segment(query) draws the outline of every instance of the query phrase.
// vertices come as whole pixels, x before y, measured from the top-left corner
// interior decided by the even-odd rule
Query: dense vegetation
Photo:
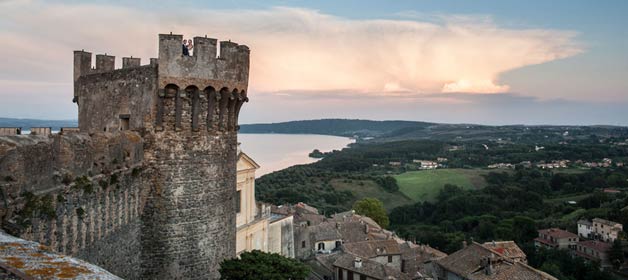
[[[628,197],[625,193],[619,194],[606,194],[596,189],[608,186],[628,189],[628,169],[622,168],[614,170],[593,170],[578,174],[553,174],[536,170],[521,170],[511,173],[488,173],[487,178],[488,186],[480,190],[466,190],[453,185],[447,185],[442,189],[435,202],[422,202],[394,209],[390,214],[391,225],[402,236],[431,244],[448,252],[454,251],[460,248],[462,238],[472,238],[478,241],[505,240],[514,240],[521,244],[529,242],[537,235],[536,230],[540,228],[555,227],[566,228],[576,232],[575,223],[577,219],[598,217],[628,224]],[[565,197],[569,199],[578,194],[584,194],[576,206],[567,204],[559,198]]]
[[[384,202],[384,208],[389,211],[389,227],[402,237],[431,245],[448,253],[461,249],[463,241],[515,240],[526,252],[531,265],[564,279],[613,279],[608,273],[598,271],[598,264],[585,262],[581,259],[569,257],[567,252],[551,250],[534,251],[532,240],[538,235],[537,230],[542,228],[559,227],[575,232],[577,219],[604,218],[628,225],[628,168],[614,165],[603,168],[584,168],[582,162],[600,162],[604,158],[610,158],[617,162],[628,162],[628,146],[623,128],[610,133],[593,135],[587,134],[597,129],[608,132],[602,128],[591,127],[580,130],[569,130],[569,134],[540,128],[535,133],[523,134],[518,138],[479,140],[409,140],[389,142],[357,143],[350,148],[325,154],[321,160],[312,164],[293,167],[266,175],[257,180],[257,193],[260,200],[278,204],[304,202],[317,207],[327,214],[348,210],[359,199],[360,191],[375,187],[380,191],[372,196]],[[440,162],[453,180],[436,180],[430,188],[429,200],[414,197],[412,188],[426,188],[417,181],[426,181],[416,176],[430,171],[415,171],[419,168],[412,160],[435,160],[440,157],[448,160]],[[573,167],[566,169],[545,170],[535,167],[535,163],[550,162],[555,160],[570,160]],[[516,168],[503,170],[487,170],[487,164],[512,163]],[[405,200],[391,207],[391,196]],[[620,189],[621,193],[604,193],[603,188]]]
[[[463,144],[430,140],[409,141],[363,144],[356,144],[350,148],[332,152],[316,163],[293,167],[266,175],[257,180],[257,191],[258,199],[276,204],[304,202],[319,208],[326,213],[338,212],[348,210],[357,198],[348,188],[340,189],[334,182],[341,180],[350,185],[353,190],[359,191],[360,187],[374,182],[385,191],[397,196],[401,200],[417,200],[399,191],[399,184],[385,177],[417,169],[417,165],[411,163],[415,159],[435,159],[439,157],[447,158],[448,171],[455,167],[479,174],[488,172],[479,170],[490,164],[501,162],[512,163],[559,160],[564,159],[592,161],[599,161],[605,157],[628,161],[628,145],[617,145],[613,143],[599,143],[599,140],[577,144],[562,145],[546,144],[544,149],[536,151],[535,145],[513,144],[502,144],[490,146],[487,151],[482,142],[467,142]],[[569,178],[560,188],[562,192],[577,192],[577,189],[571,189],[574,183],[568,181],[574,178],[570,175],[558,175],[552,184],[559,184],[563,178]],[[611,176],[607,185],[614,186],[619,177]],[[605,186],[596,182],[588,182],[593,189]],[[534,188],[547,189],[544,184],[528,186]],[[530,177],[538,182],[545,180],[543,177]],[[390,162],[400,162],[399,166],[390,165]],[[497,181],[500,176],[494,175],[490,178]],[[436,192],[443,186],[436,186],[432,192]],[[381,201],[387,202],[382,197],[378,197]],[[457,183],[453,179],[451,183]],[[483,181],[480,185],[486,185]],[[411,194],[405,189],[405,193]]]
[[[222,262],[219,270],[222,280],[249,280],[260,279],[297,280],[306,279],[310,270],[308,266],[294,259],[285,257],[275,253],[268,253],[257,250],[248,252],[244,252],[237,258],[229,259]]]
[[[529,265],[536,267],[562,280],[592,280],[605,279],[607,280],[618,279],[610,273],[606,271],[600,271],[598,263],[590,262],[586,261],[582,258],[574,258],[569,251],[563,250],[550,250],[542,248],[538,249],[528,246],[523,248],[527,255]]]
[[[354,136],[369,137],[381,136],[403,128],[414,127],[425,127],[432,124],[422,122],[406,121],[379,121],[361,120],[339,119],[323,119],[321,120],[312,120],[294,121],[278,123],[262,124],[244,124],[240,126],[240,133],[275,133],[298,134],[316,134],[342,136],[350,137]]]
[[[572,140],[579,140],[586,139],[593,135],[597,137],[619,137],[624,138],[628,133],[628,128],[608,126],[528,126],[520,125],[498,126],[491,126],[467,124],[444,124],[409,121],[380,121],[337,119],[324,119],[320,120],[293,121],[289,122],[264,124],[242,124],[240,133],[264,133],[317,134],[343,136],[350,137],[357,136],[361,138],[368,137],[375,137],[374,141],[390,141],[428,139],[448,141],[454,139],[462,141],[485,140],[493,139],[506,142],[517,143],[545,142],[563,139]]]
[[[371,218],[383,228],[388,228],[389,224],[389,219],[385,209],[382,202],[377,199],[373,198],[366,198],[356,202],[352,207],[357,214],[363,215]]]

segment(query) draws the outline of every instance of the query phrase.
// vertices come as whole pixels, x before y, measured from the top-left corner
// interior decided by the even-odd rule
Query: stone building
[[[19,135],[18,129],[0,130],[4,134],[14,134],[0,137],[0,187],[4,190],[5,206],[0,212],[3,229],[19,237],[48,245],[57,252],[80,258],[100,266],[125,279],[214,279],[219,277],[218,270],[221,260],[236,257],[236,231],[236,218],[236,176],[238,115],[247,98],[249,63],[249,50],[246,46],[205,37],[194,37],[195,52],[191,57],[182,54],[182,35],[160,34],[158,38],[158,57],[143,66],[139,58],[124,57],[121,69],[115,69],[115,56],[99,53],[92,68],[92,54],[83,50],[74,52],[74,101],[78,106],[79,128],[48,135]]]
[[[548,229],[544,229],[538,230],[539,236],[533,240],[536,247],[543,247],[557,249],[574,249],[579,239],[578,235],[575,234],[568,231],[557,228],[552,228]]]
[[[574,250],[575,255],[582,257],[588,260],[593,261],[599,262],[601,266],[605,268],[612,266],[608,255],[612,245],[608,243],[596,240],[588,240],[584,241],[578,242],[577,246]]]
[[[284,256],[294,258],[293,223],[292,215],[284,215],[277,213],[271,213],[271,205],[256,202],[255,197],[255,171],[260,167],[255,161],[242,151],[239,151],[237,166],[236,218],[237,233],[236,236],[236,251],[238,255],[244,251],[258,250],[280,254]]]
[[[470,245],[441,259],[435,261],[435,269],[436,275],[435,279],[450,280],[474,280],[497,279],[518,279],[555,280],[558,279],[546,273],[531,267],[515,258],[506,256],[488,246],[473,242]]]
[[[619,237],[619,233],[623,231],[623,225],[619,223],[599,218],[595,218],[592,220],[593,228],[592,234],[594,239],[598,239],[607,242],[613,242]]]
[[[433,262],[446,256],[446,254],[428,246],[416,244],[398,239],[376,240],[351,243],[346,243],[337,251],[330,254],[320,254],[308,262],[312,270],[311,279],[383,279],[430,279],[434,273]]]

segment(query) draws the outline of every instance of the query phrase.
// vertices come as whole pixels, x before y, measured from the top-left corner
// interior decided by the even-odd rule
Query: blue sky
[[[156,53],[155,33],[173,31],[190,37],[203,34],[236,40],[248,44],[252,50],[250,92],[252,100],[243,111],[241,121],[247,123],[331,117],[394,119],[496,124],[522,123],[537,124],[611,124],[628,125],[625,109],[628,104],[628,31],[628,1],[499,1],[495,0],[385,1],[210,1],[90,1],[17,1],[0,1],[0,36],[7,38],[0,46],[0,55],[8,58],[8,63],[0,67],[0,84],[5,102],[0,104],[0,116],[61,119],[76,118],[75,106],[67,101],[71,94],[71,50],[80,49],[143,57],[145,62]],[[46,46],[44,51],[33,48],[34,43]]]

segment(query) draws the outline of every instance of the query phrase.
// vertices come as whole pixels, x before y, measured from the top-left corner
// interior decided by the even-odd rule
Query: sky
[[[72,103],[72,50],[81,50],[116,55],[119,68],[123,56],[141,57],[144,64],[157,55],[157,34],[172,32],[190,38],[203,35],[248,45],[251,50],[249,91],[250,102],[242,108],[240,123],[255,123],[327,118],[353,118],[383,120],[399,119],[449,123],[514,124],[597,124],[628,125],[628,16],[628,1],[519,0],[306,1],[105,1],[66,1],[0,0],[0,117],[59,119],[77,119],[76,105]]]

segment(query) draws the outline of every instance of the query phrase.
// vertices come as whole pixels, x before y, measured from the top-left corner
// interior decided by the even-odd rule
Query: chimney
[[[494,255],[495,254],[491,253],[491,256],[486,259],[485,273],[487,275],[491,275],[493,274],[493,270],[492,261],[494,257]]]
[[[361,258],[355,258],[354,263],[354,268],[357,268],[358,269],[362,267],[362,262]]]

